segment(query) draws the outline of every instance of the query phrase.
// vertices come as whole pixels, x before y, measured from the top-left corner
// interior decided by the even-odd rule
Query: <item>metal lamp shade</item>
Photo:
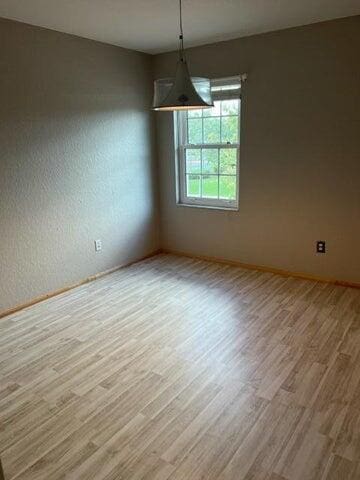
[[[212,107],[213,103],[211,95],[211,87],[209,79],[197,77],[190,77],[187,65],[183,59],[178,62],[175,78],[167,78],[159,79],[154,82],[154,90],[153,109],[163,111],[187,110],[192,109],[199,109]]]

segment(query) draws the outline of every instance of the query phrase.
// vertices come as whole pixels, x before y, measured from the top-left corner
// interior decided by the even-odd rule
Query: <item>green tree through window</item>
[[[191,110],[179,113],[179,119],[181,127],[180,142],[182,147],[181,152],[181,189],[183,203],[190,203],[229,207],[237,206],[238,197],[238,166],[240,133],[240,110],[239,85],[228,89],[225,84],[224,88],[217,89],[214,107],[207,109]],[[229,99],[228,90],[236,93]],[[228,98],[221,99],[222,95]]]

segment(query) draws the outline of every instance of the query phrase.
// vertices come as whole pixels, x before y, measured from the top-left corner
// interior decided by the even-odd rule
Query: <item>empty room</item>
[[[360,480],[360,252],[360,83],[360,1],[353,0],[0,0],[0,480]]]

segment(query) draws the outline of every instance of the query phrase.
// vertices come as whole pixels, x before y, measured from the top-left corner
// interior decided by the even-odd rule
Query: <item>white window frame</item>
[[[239,84],[239,89],[233,93],[225,90],[223,94],[217,88],[215,94],[215,100],[225,100],[231,98],[235,98],[239,99],[239,112],[238,116],[239,120],[239,130],[238,134],[239,142],[228,144],[221,143],[211,144],[187,144],[187,130],[186,111],[174,112],[175,145],[176,159],[177,195],[177,204],[181,206],[194,206],[206,208],[212,208],[228,210],[239,210],[239,191],[240,169],[240,142],[241,120],[241,99],[240,90],[241,81],[240,77],[232,77],[230,78],[212,80],[212,86],[219,87],[223,87],[227,85]],[[191,197],[187,195],[186,186],[185,151],[190,148],[192,149],[237,148],[236,183],[236,198],[231,200],[223,199],[207,198]]]

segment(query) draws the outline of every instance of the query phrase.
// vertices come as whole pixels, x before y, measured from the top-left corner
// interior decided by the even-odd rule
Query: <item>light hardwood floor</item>
[[[168,255],[159,255],[0,320],[0,451],[7,480],[141,480],[352,480],[360,478],[360,290],[246,270],[235,267]]]

